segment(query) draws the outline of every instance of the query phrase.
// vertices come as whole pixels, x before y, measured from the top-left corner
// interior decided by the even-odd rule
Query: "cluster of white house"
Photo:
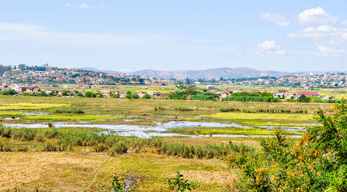
[[[302,95],[308,96],[311,97],[321,97],[320,93],[318,92],[303,92],[289,93],[288,91],[284,90],[278,90],[278,92],[274,93],[273,94],[273,98],[288,99],[294,99],[298,98]],[[140,97],[144,97],[142,96],[148,95],[152,98],[167,98],[169,94],[168,93],[164,93],[149,91],[137,91],[136,94]],[[37,87],[23,87],[17,86],[13,88],[18,94],[29,93],[41,93],[41,89]],[[128,93],[128,91],[120,91],[100,90],[102,91],[93,92],[96,94],[100,94],[106,97],[111,97],[109,96],[114,95],[119,94],[119,98],[124,98]],[[238,93],[242,91],[215,92],[217,91],[207,91],[214,93],[218,95],[220,99],[231,97],[232,93]],[[46,94],[53,95],[63,95],[64,91],[67,91],[65,90],[46,90],[44,91]],[[77,95],[78,93],[85,94],[86,90],[70,90],[67,92]],[[328,100],[333,98],[332,97],[328,95],[321,98],[324,100]],[[259,93],[261,92],[256,92]]]
[[[279,90],[278,92],[273,94],[274,99],[275,98],[286,99],[296,99],[303,95],[307,97],[321,97],[320,92],[302,92],[290,93],[284,90]],[[325,96],[320,99],[324,100],[328,100],[332,99],[332,97],[328,95]]]

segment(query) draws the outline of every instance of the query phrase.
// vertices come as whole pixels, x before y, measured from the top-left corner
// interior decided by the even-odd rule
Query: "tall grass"
[[[220,112],[241,112],[241,111],[245,113],[290,113],[295,114],[300,113],[298,114],[308,113],[308,111],[306,110],[300,110],[282,109],[246,109],[234,108],[231,107],[227,108],[222,108],[221,107]]]
[[[254,151],[255,149],[242,145],[235,145],[231,143],[227,144],[206,144],[191,145],[180,142],[167,141],[160,138],[145,139],[130,137],[123,137],[112,135],[100,134],[100,132],[92,131],[86,131],[74,129],[59,129],[55,128],[41,129],[25,129],[5,128],[0,125],[0,136],[3,137],[10,138],[22,141],[37,141],[37,145],[27,145],[22,151],[28,151],[28,148],[35,148],[36,152],[38,150],[50,152],[51,151],[73,151],[73,148],[79,146],[92,146],[95,148],[94,152],[107,152],[111,155],[126,153],[129,150],[135,153],[140,152],[147,152],[149,148],[151,151],[159,154],[163,154],[175,156],[179,156],[185,158],[219,158],[231,153],[237,151],[241,148],[246,151]],[[0,151],[18,151],[18,146],[12,146],[1,144]],[[55,142],[47,141],[50,139],[55,139]]]

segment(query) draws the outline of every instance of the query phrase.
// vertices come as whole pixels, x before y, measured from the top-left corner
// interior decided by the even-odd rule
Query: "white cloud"
[[[100,5],[101,8],[106,8],[106,4],[102,3]]]
[[[274,40],[271,41],[265,41],[260,44],[258,44],[255,53],[257,55],[263,56],[270,55],[282,55],[287,53],[281,48],[282,47],[276,45]]]
[[[341,22],[342,25],[347,26],[347,20],[345,20]]]
[[[177,39],[182,39],[179,37],[161,35],[143,35],[121,34],[93,33],[78,33],[53,31],[41,26],[18,23],[8,23],[0,22],[0,45],[15,44],[22,44],[31,47],[35,46],[42,47],[56,47],[86,49],[127,50],[161,50],[174,50],[194,52],[195,51],[206,53],[211,52],[218,52],[223,51],[227,53],[230,53],[230,48],[216,46],[214,41],[203,39],[188,39],[192,43],[186,44],[179,43]]]
[[[278,26],[289,26],[290,24],[290,22],[286,20],[286,18],[285,17],[275,13],[269,14],[271,13],[264,13],[266,14],[262,14],[260,17],[263,19],[273,22]]]
[[[326,13],[324,9],[320,7],[316,8],[314,8],[306,10],[303,12],[299,14],[298,18],[299,24],[304,25],[321,25],[331,23],[335,23],[338,21],[339,17],[334,17]]]
[[[83,9],[88,8],[92,8],[92,7],[84,3],[82,3],[82,4],[78,6],[78,8],[82,8]]]
[[[333,48],[325,46],[319,45],[317,47],[318,51],[318,55],[325,56],[341,56],[346,54],[347,52],[347,51],[344,50],[340,48]]]
[[[340,29],[326,25],[321,25],[323,26],[313,27],[309,27],[305,29],[298,34],[298,36],[302,37],[306,37],[316,39],[322,39],[331,40],[331,38],[337,38],[337,39],[341,38],[345,30],[346,29]]]
[[[67,3],[66,2],[65,7],[71,7],[73,6],[69,3]]]
[[[287,38],[295,38],[297,35],[293,33],[289,34],[288,33]]]

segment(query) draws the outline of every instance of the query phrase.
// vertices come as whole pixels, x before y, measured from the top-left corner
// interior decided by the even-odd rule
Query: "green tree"
[[[129,99],[133,98],[132,97],[131,91],[130,93],[128,92],[124,98]]]
[[[151,99],[151,95],[147,94],[143,95],[142,99]]]
[[[139,95],[135,93],[136,94],[132,94],[131,97],[133,99],[138,99],[139,97]]]
[[[304,95],[300,95],[299,99],[298,97],[298,102],[310,102],[311,100],[311,98],[307,97]]]
[[[186,89],[185,88],[185,93],[188,95],[195,95],[197,92],[194,88],[190,87]]]
[[[95,98],[96,96],[96,94],[90,91],[88,91],[85,93],[85,97],[90,98]]]
[[[62,92],[62,96],[68,96],[70,92],[71,91],[65,90]]]
[[[48,95],[44,92],[46,91],[41,91],[40,94],[40,96],[46,96]]]

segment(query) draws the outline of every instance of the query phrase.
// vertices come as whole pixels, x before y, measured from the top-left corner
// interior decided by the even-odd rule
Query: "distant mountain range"
[[[281,72],[275,71],[261,71],[249,68],[212,68],[214,69],[200,70],[177,71],[165,71],[145,70],[133,72],[130,74],[135,74],[143,76],[152,77],[154,77],[166,79],[174,78],[175,79],[186,79],[184,78],[197,79],[201,78],[208,79],[213,79],[222,77],[225,78],[240,78],[251,77],[274,76],[280,76],[293,75],[294,73]]]
[[[79,68],[80,70],[93,71],[99,72],[110,73],[121,74],[125,74],[122,72],[110,70],[100,70],[96,68],[90,67],[85,67],[83,68]]]
[[[150,77],[154,77],[164,79],[183,79],[187,78],[192,79],[197,79],[201,78],[208,79],[217,79],[221,77],[226,78],[241,78],[260,77],[269,76],[273,77],[277,77],[295,75],[301,74],[318,73],[322,73],[317,71],[313,72],[298,72],[290,73],[292,72],[269,71],[261,71],[249,68],[239,67],[241,68],[215,68],[203,70],[197,70],[175,71],[165,71],[149,70],[151,69],[132,72],[128,74],[134,74],[142,76]],[[99,70],[95,68],[88,67],[80,69],[84,70],[97,71],[108,73],[113,73],[124,74],[124,72],[113,71],[109,70]]]

